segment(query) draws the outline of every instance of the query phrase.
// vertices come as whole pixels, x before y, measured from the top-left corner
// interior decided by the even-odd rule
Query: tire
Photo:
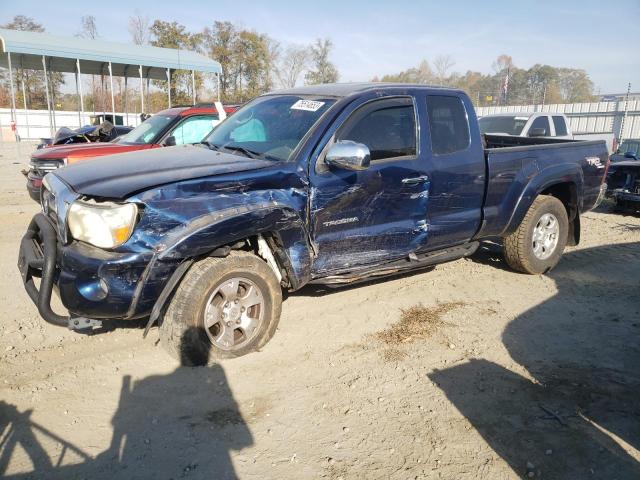
[[[274,334],[280,317],[282,301],[282,290],[274,273],[264,261],[251,253],[237,251],[224,258],[206,258],[193,264],[177,288],[159,327],[161,345],[183,365],[206,365],[221,359],[238,357],[257,350],[266,344]],[[257,298],[262,302],[253,306],[247,306]],[[249,326],[244,330],[245,320],[249,322]],[[236,294],[234,305],[233,289],[234,285]]]
[[[514,270],[530,274],[542,274],[548,272],[558,263],[566,245],[568,236],[568,219],[567,212],[563,204],[557,198],[546,195],[540,195],[534,201],[516,231],[504,238],[504,254],[507,264]],[[544,230],[544,226],[552,224],[552,217],[557,221],[557,229],[555,245],[547,236],[547,241],[538,242],[534,243],[534,235]],[[551,247],[544,249],[544,244],[551,244]],[[553,231],[551,225],[549,231]]]

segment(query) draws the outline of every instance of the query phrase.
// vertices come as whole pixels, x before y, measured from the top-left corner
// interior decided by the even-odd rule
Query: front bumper
[[[41,195],[42,177],[37,177],[31,170],[27,175],[27,185],[26,183],[27,188],[30,198],[39,203],[41,202]]]
[[[75,329],[100,326],[102,320],[115,320],[137,318],[149,314],[165,279],[162,274],[166,269],[159,269],[161,275],[150,275],[154,262],[152,253],[126,253],[110,252],[77,242],[64,246],[58,241],[55,228],[46,216],[39,212],[32,220],[21,242],[18,263],[25,288],[44,320],[50,323]],[[65,316],[56,314],[50,307],[53,287],[57,287],[60,299],[71,315]],[[35,286],[34,278],[41,278],[39,288]]]
[[[619,189],[612,192],[611,196],[617,204],[621,205],[626,204],[640,204],[640,193],[636,193]]]

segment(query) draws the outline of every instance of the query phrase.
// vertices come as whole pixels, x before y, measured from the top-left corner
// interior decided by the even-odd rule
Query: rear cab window
[[[468,119],[465,107],[461,99],[455,96],[435,95],[427,95],[427,107],[431,140],[432,152],[435,155],[445,155],[465,150],[470,146],[470,135]]]
[[[538,116],[533,122],[529,128],[529,136],[531,136],[532,131],[535,129],[544,129],[544,135],[536,135],[541,136],[547,137],[551,136],[550,126],[549,121],[547,116]]]
[[[564,117],[560,116],[553,116],[553,122],[555,130],[555,135],[558,136],[565,136],[568,134],[567,131],[566,123]]]

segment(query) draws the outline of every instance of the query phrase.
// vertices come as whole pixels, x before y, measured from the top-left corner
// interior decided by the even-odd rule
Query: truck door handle
[[[425,183],[429,181],[429,179],[428,175],[422,175],[422,176],[406,178],[402,179],[402,184],[413,185],[423,183]]]

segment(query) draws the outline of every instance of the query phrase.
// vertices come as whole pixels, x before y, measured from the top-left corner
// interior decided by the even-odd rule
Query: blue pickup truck
[[[266,94],[252,100],[214,130],[202,144],[128,153],[69,166],[46,175],[42,191],[42,211],[33,218],[21,243],[19,265],[26,288],[45,321],[75,329],[104,327],[112,320],[147,318],[148,327],[158,322],[161,342],[171,354],[193,361],[240,356],[263,346],[274,334],[280,316],[283,291],[295,291],[308,284],[342,285],[423,268],[473,254],[482,239],[503,238],[506,262],[517,271],[542,275],[557,264],[566,246],[579,243],[581,214],[597,205],[605,190],[604,179],[608,155],[605,142],[481,135],[472,103],[463,91],[420,85],[356,83],[310,86]],[[49,306],[54,285],[70,315],[57,315]]]

